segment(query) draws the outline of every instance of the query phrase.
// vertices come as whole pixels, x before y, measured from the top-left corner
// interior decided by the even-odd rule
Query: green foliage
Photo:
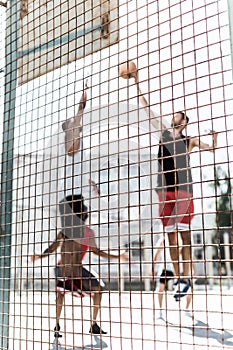
[[[231,183],[230,178],[225,171],[221,167],[217,167],[215,170],[215,180],[213,185],[215,189],[217,195],[216,212],[216,221],[217,225],[220,229],[222,228],[224,229],[232,226],[231,200],[232,187]]]

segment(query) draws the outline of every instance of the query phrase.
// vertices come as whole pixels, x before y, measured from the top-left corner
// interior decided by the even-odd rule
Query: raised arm
[[[204,143],[199,139],[201,138],[195,137],[191,138],[190,141],[189,151],[192,151],[193,148],[197,147],[202,150],[211,151],[209,152],[214,152],[217,147],[217,139],[218,135],[217,132],[213,131],[212,131],[208,134],[211,135],[212,135],[212,144],[208,144]]]
[[[56,238],[52,244],[46,249],[45,250],[42,254],[36,254],[32,256],[31,255],[31,260],[34,261],[41,259],[47,256],[57,250],[61,243],[62,238],[63,240],[63,236],[62,232],[59,232]]]
[[[62,125],[63,130],[65,133],[65,146],[67,154],[71,156],[78,152],[78,151],[80,147],[80,142],[81,136],[80,134],[82,130],[81,121],[84,111],[86,104],[87,97],[87,93],[88,85],[87,87],[87,82],[86,80],[81,98],[80,100],[77,114],[73,117],[65,121]]]
[[[140,103],[143,107],[148,117],[151,124],[155,129],[160,131],[163,132],[167,127],[159,116],[159,115],[152,111],[147,100],[146,99],[141,90],[140,87],[138,79],[138,74],[135,74],[134,79],[135,84],[137,89],[137,91],[139,98]]]
[[[99,197],[100,195],[100,190],[95,182],[91,179],[89,179],[89,182],[88,180],[90,187],[91,185],[92,191],[93,194],[94,192],[95,196]]]

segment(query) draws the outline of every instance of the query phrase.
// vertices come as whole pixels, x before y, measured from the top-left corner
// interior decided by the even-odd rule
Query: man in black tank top
[[[170,253],[174,268],[174,272],[177,279],[175,283],[177,286],[174,297],[177,301],[186,294],[190,287],[191,265],[191,221],[194,214],[193,193],[192,178],[189,155],[193,148],[198,147],[199,149],[213,152],[217,145],[217,133],[213,131],[209,132],[212,136],[212,145],[201,142],[199,137],[189,137],[184,132],[189,120],[185,112],[181,111],[174,114],[171,121],[171,126],[166,126],[164,122],[160,116],[155,114],[150,108],[150,106],[140,90],[137,73],[135,73],[134,78],[137,88],[140,101],[146,112],[152,125],[156,130],[161,132],[158,155],[158,178],[157,191],[159,199],[159,215],[165,231],[168,235]],[[182,255],[183,275],[181,279],[179,264],[179,253],[178,234],[180,235],[182,243]]]

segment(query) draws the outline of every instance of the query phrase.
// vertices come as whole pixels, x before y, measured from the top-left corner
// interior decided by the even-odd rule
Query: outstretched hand
[[[217,135],[217,132],[214,130],[210,130],[208,134],[209,135],[214,135],[212,136]]]
[[[77,115],[80,117],[82,116],[85,108],[87,99],[87,95],[86,91],[89,87],[88,86],[88,79],[86,79],[84,86],[83,92],[79,103],[79,106]]]
[[[210,136],[211,134],[212,138],[212,144],[213,142],[212,146],[213,150],[215,150],[217,146],[217,140],[218,134],[215,130],[211,130],[209,133]]]
[[[100,191],[96,183],[91,179],[88,180],[90,186],[91,186],[94,193],[99,196],[100,195]]]
[[[121,254],[120,255],[120,259],[125,261],[129,261],[129,254],[125,252]]]

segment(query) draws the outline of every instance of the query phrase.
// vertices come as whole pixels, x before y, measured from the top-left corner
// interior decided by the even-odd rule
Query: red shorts
[[[194,216],[194,209],[193,196],[191,193],[181,190],[176,190],[178,191],[170,192],[162,191],[158,191],[159,203],[159,215],[163,225],[167,232],[173,232],[179,230],[185,231],[186,230],[190,230],[191,221]]]

